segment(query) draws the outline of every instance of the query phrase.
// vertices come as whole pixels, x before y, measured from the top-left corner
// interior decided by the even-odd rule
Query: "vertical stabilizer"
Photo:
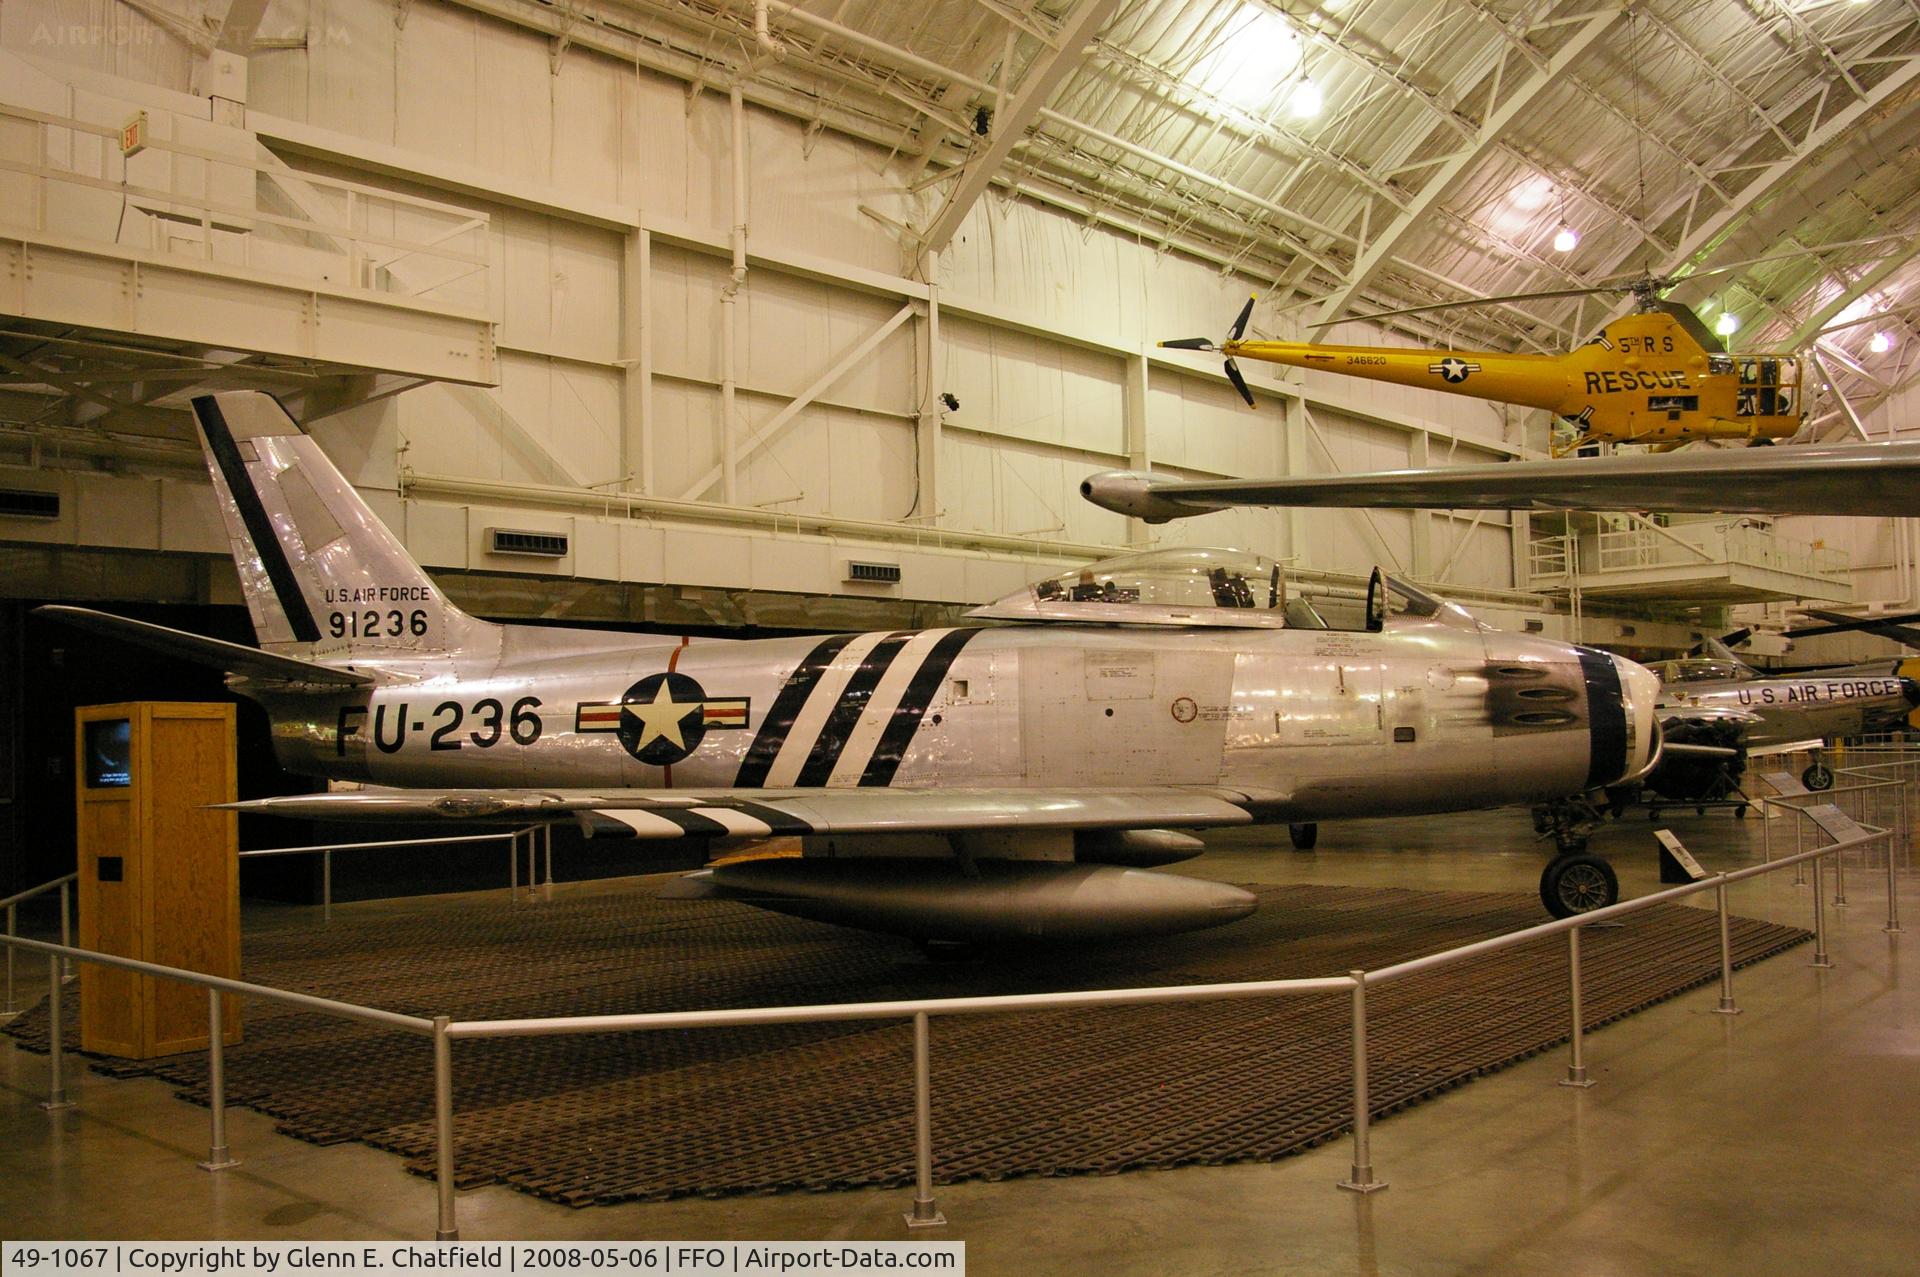
[[[256,391],[234,391],[193,399],[193,407],[245,597],[259,641],[268,651],[305,644],[317,655],[352,654],[404,656],[448,652],[469,645],[487,626],[452,605],[326,456],[272,396]]]

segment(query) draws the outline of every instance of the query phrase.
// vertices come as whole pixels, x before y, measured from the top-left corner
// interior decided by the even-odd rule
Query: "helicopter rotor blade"
[[[1893,235],[1880,235],[1870,237],[1813,245],[1799,251],[1764,255],[1698,271],[1682,276],[1654,277],[1654,281],[1662,288],[1674,287],[1687,282],[1743,269],[1747,267],[1772,262],[1813,258],[1817,260],[1819,254],[1841,248],[1865,246],[1894,241],[1910,242],[1911,236]]]
[[[1256,297],[1250,296],[1239,312],[1228,332],[1227,338],[1228,342],[1237,342],[1243,337],[1256,301]]]
[[[1160,348],[1206,351],[1213,351],[1218,349],[1213,339],[1204,337],[1164,340],[1158,343]]]
[[[1249,408],[1257,407],[1254,395],[1240,371],[1234,359],[1229,358],[1224,361],[1224,369],[1227,377]]]
[[[1340,322],[1363,321],[1467,307],[1502,304],[1521,301],[1559,299],[1603,293],[1614,293],[1628,291],[1623,285],[1596,285],[1587,287],[1472,298],[1341,317],[1310,326],[1310,330],[1317,330]]]

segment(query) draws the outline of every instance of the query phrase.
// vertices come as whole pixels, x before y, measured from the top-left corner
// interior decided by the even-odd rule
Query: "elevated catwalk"
[[[633,1012],[1314,976],[1383,965],[1540,922],[1538,900],[1523,895],[1294,885],[1258,887],[1260,912],[1227,928],[1129,946],[1005,952],[985,961],[932,965],[903,943],[716,903],[656,902],[654,878],[562,887],[551,902],[510,904],[499,894],[345,906],[324,929],[313,911],[253,911],[245,938],[245,978],[394,1010],[468,1018]],[[457,1043],[456,1103],[462,1188],[496,1181],[569,1205],[912,1182],[910,1030],[898,1022]],[[933,1024],[935,1167],[939,1180],[1090,1173],[1279,1158],[1340,1134],[1348,1125],[1348,1000],[1333,996],[935,1020]],[[274,1116],[288,1133],[320,1144],[356,1140],[398,1153],[424,1173],[432,1161],[430,1054],[421,1039],[269,1005],[247,1005],[245,1044],[227,1051],[229,1101]],[[1554,939],[1378,989],[1369,999],[1375,1111],[1390,1112],[1565,1041],[1568,1015],[1565,942]],[[1620,1018],[1717,975],[1713,913],[1675,905],[1589,932],[1582,947],[1589,1028]],[[1798,929],[1736,917],[1732,933],[1736,961],[1749,964],[1807,939]],[[190,1055],[138,1065],[95,1059],[96,1070],[161,1077],[204,1101],[205,1057]],[[44,1049],[44,1005],[8,1028],[27,1049]]]

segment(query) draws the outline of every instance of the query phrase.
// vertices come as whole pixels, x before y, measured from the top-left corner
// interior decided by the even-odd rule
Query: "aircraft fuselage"
[[[400,786],[526,786],[704,788],[1124,786],[1141,782],[1233,788],[1254,796],[1271,817],[1297,820],[1456,809],[1545,800],[1617,780],[1648,747],[1651,707],[1607,654],[1523,636],[1398,617],[1384,632],[1012,625],[755,640],[650,640],[510,626],[497,655],[371,665],[400,681],[335,696],[266,697],[282,765],[306,774]]]

